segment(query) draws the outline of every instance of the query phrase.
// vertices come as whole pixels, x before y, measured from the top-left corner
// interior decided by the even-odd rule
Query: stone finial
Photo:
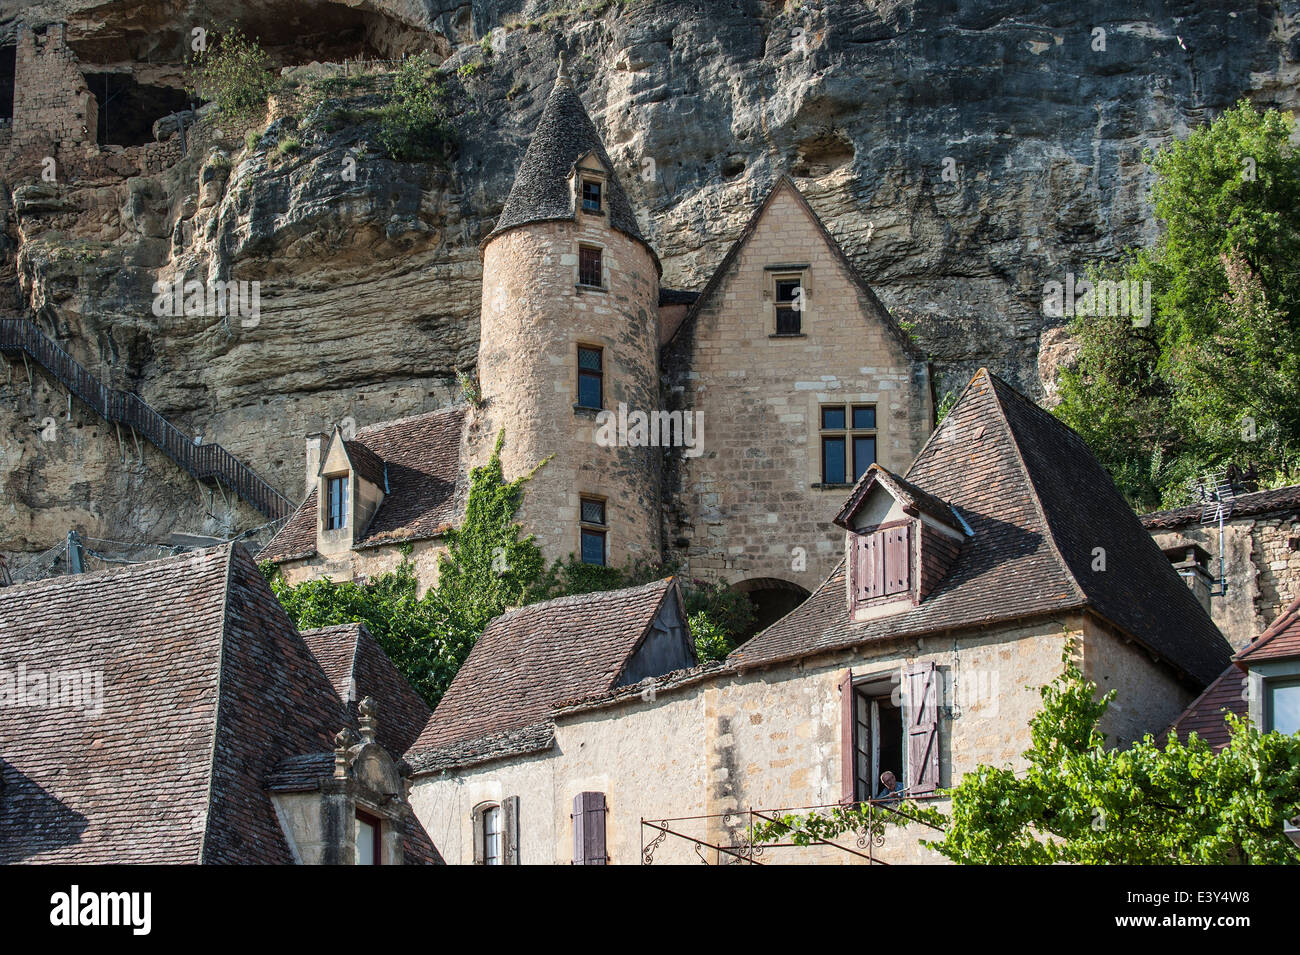
[[[378,705],[372,697],[366,696],[358,705],[359,723],[362,741],[367,744],[373,744],[376,738]]]
[[[556,81],[556,85],[572,86],[572,82],[567,69],[567,58],[565,53],[561,51],[558,57],[558,67]]]
[[[347,779],[349,764],[348,751],[357,741],[356,734],[348,727],[344,727],[334,738],[335,749],[334,772],[334,779]]]

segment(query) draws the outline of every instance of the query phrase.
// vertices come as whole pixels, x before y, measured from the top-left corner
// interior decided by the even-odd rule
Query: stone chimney
[[[1211,613],[1211,596],[1216,579],[1209,569],[1210,554],[1198,544],[1186,540],[1164,547],[1164,552],[1174,567],[1207,613]]]
[[[319,470],[321,465],[321,456],[329,434],[322,432],[306,435],[305,444],[305,494],[308,495],[317,488]]]

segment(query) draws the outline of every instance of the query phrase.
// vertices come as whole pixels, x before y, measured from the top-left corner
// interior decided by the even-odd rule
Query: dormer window
[[[326,478],[327,499],[326,504],[326,530],[336,530],[341,529],[345,526],[347,517],[347,497],[348,477],[345,475]]]
[[[600,181],[593,179],[583,179],[582,184],[582,211],[589,213],[601,213],[603,209],[602,200],[602,185]]]
[[[906,521],[898,524],[855,535],[854,541],[853,590],[855,604],[907,594],[911,591],[912,546],[911,541],[912,521]]]

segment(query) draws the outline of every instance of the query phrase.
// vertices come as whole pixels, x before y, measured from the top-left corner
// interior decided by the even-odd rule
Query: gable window
[[[821,477],[824,485],[852,484],[856,482],[877,459],[876,405],[862,404],[820,406]]]
[[[934,793],[939,785],[937,685],[939,674],[933,662],[910,665],[902,675],[902,693],[898,693],[898,676],[855,677],[851,670],[840,680],[842,801],[848,803],[906,795],[915,796]]]
[[[584,179],[582,183],[582,208],[584,212],[597,213],[602,212],[602,187],[600,182],[596,180]]]
[[[1267,730],[1287,734],[1300,733],[1300,680],[1266,682],[1267,704]]]
[[[774,332],[778,335],[798,335],[802,333],[803,291],[802,277],[798,275],[791,276],[779,276],[774,279],[775,307],[776,324]]]
[[[593,498],[581,498],[580,503],[580,543],[581,559],[583,563],[604,566],[607,559],[607,546],[606,501]]]
[[[875,599],[909,593],[911,588],[912,547],[911,542],[911,521],[906,521],[869,532],[856,534],[853,540],[852,586],[855,606]]]
[[[382,860],[381,845],[382,824],[379,819],[361,810],[356,810],[356,865],[380,865]]]
[[[602,254],[601,249],[593,246],[581,245],[579,249],[579,284],[592,287],[603,287]]]
[[[327,495],[326,530],[336,530],[344,527],[347,515],[347,495],[348,477],[346,476],[330,477],[326,480]]]
[[[603,407],[603,349],[591,346],[579,346],[577,351],[578,359],[578,405],[585,408],[599,409]]]

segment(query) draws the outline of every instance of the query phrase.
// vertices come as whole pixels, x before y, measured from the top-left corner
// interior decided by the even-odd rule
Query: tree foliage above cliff
[[[1185,502],[1189,478],[1233,465],[1257,471],[1261,484],[1274,485],[1300,480],[1300,268],[1300,157],[1292,147],[1293,118],[1242,103],[1184,139],[1146,158],[1157,176],[1150,199],[1163,231],[1153,247],[1134,251],[1118,265],[1097,268],[1091,279],[1150,284],[1150,325],[1117,314],[1075,318],[1070,327],[1080,346],[1077,363],[1062,374],[1059,416],[1083,436],[1133,504],[1143,510]]]
[[[379,139],[390,157],[400,161],[425,161],[446,159],[454,147],[457,137],[448,115],[449,92],[445,84],[443,74],[425,53],[405,58],[394,75],[392,88],[383,111]]]
[[[948,812],[911,800],[901,799],[884,808],[851,807],[808,816],[788,815],[756,832],[756,841],[790,840],[801,846],[870,827],[880,834],[885,826],[910,827],[922,822],[942,832],[942,839],[921,841],[954,862],[969,864],[1299,864],[1300,852],[1284,834],[1284,821],[1300,814],[1300,734],[1261,733],[1243,721],[1230,718],[1231,742],[1218,754],[1193,732],[1185,742],[1172,737],[1163,746],[1149,735],[1125,749],[1109,748],[1098,726],[1116,692],[1098,698],[1096,685],[1084,679],[1066,647],[1064,672],[1040,690],[1043,706],[1030,723],[1031,747],[1023,754],[1026,770],[979,765],[945,794],[952,800]]]
[[[216,37],[187,60],[187,90],[196,97],[216,103],[220,113],[230,119],[246,116],[265,106],[278,81],[267,53],[257,42],[236,30]]]
[[[438,583],[421,597],[408,546],[397,570],[375,576],[365,584],[321,578],[289,586],[272,564],[261,567],[277,597],[299,630],[362,621],[401,672],[430,705],[435,707],[489,622],[507,609],[565,595],[615,589],[662,578],[669,571],[653,563],[622,568],[594,567],[570,558],[547,567],[532,536],[524,536],[517,517],[531,472],[506,482],[499,457],[505,433],[500,434],[489,461],[471,471],[464,521],[446,534],[447,552],[439,557]],[[753,612],[748,598],[721,585],[694,581],[684,589],[686,608],[702,662],[723,657],[752,622]]]

